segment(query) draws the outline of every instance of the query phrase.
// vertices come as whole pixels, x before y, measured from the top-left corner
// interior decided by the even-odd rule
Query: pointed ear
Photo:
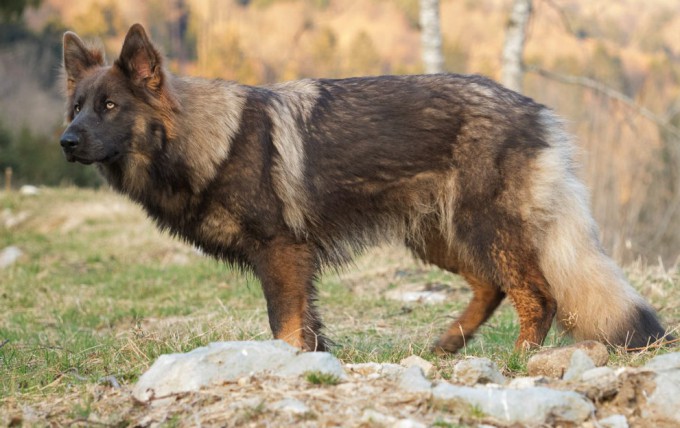
[[[72,94],[76,83],[82,76],[85,71],[91,68],[105,65],[104,56],[102,49],[88,47],[74,32],[66,32],[63,37],[63,66],[66,77],[67,89],[68,94]]]
[[[139,24],[134,24],[129,30],[124,41],[120,56],[115,63],[133,83],[140,86],[144,86],[153,91],[159,91],[162,83],[162,58],[159,52],[151,42],[148,37],[143,27]]]

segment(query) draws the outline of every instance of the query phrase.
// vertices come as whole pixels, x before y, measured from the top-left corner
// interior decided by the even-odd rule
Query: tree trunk
[[[510,17],[507,28],[505,42],[502,55],[502,83],[507,87],[518,92],[522,92],[523,72],[523,61],[522,61],[525,39],[526,28],[532,11],[532,0],[514,0]]]
[[[440,28],[439,0],[420,0],[420,16],[421,36],[422,56],[426,73],[440,73],[444,71],[444,62],[442,52],[442,40]]]

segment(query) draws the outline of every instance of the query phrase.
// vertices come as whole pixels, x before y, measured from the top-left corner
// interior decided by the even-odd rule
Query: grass
[[[87,392],[111,375],[123,385],[130,385],[160,354],[187,351],[214,341],[271,339],[264,300],[257,280],[203,256],[181,242],[157,231],[140,209],[108,191],[68,189],[43,189],[39,196],[0,194],[0,249],[10,245],[18,246],[26,255],[0,274],[0,402],[54,400],[66,392],[83,391],[83,399],[72,404],[72,418],[81,418],[88,413],[93,399]],[[445,379],[457,358],[439,358],[430,353],[429,346],[467,302],[471,293],[457,276],[417,263],[405,251],[386,247],[358,258],[352,270],[324,275],[319,283],[319,303],[329,336],[338,344],[332,352],[344,362],[396,362],[415,353],[433,362]],[[515,313],[506,302],[460,355],[486,356],[496,362],[509,377],[526,373],[526,356],[512,352],[518,329]],[[677,325],[680,315],[676,292],[680,276],[676,271],[637,265],[627,271],[634,285],[659,309],[667,325]],[[432,288],[446,289],[451,298],[444,303],[428,305],[398,301],[388,297],[391,290]],[[654,352],[638,354],[612,354],[611,361],[616,365],[644,363]],[[546,345],[563,344],[566,339],[551,331]],[[6,229],[5,223],[24,218],[18,225]],[[323,385],[330,380],[316,379]]]
[[[310,384],[317,385],[328,385],[332,386],[340,383],[340,378],[335,375],[327,373],[315,371],[305,373],[305,378]]]

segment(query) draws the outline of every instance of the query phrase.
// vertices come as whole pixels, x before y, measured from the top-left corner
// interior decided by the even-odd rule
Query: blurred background
[[[126,31],[135,22],[142,23],[168,58],[166,65],[172,72],[233,80],[246,84],[262,84],[305,77],[341,77],[358,75],[422,73],[426,70],[423,61],[421,3],[415,0],[53,0],[1,0],[0,11],[0,169],[13,168],[12,188],[25,184],[95,186],[104,185],[93,168],[65,163],[57,141],[63,127],[63,99],[60,91],[61,39],[64,30],[73,30],[86,39],[101,40],[110,62],[116,58]],[[674,265],[680,253],[680,23],[680,2],[673,0],[534,0],[523,24],[521,91],[542,103],[550,106],[565,118],[580,147],[581,175],[591,190],[594,215],[600,225],[604,247],[621,263],[639,259]],[[440,0],[439,9],[441,67],[447,72],[483,74],[500,81],[505,60],[502,53],[514,24],[512,12],[517,0]]]

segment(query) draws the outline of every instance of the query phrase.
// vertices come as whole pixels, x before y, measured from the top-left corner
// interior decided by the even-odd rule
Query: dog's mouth
[[[72,153],[65,153],[66,159],[67,161],[72,163],[77,162],[85,165],[89,165],[95,163],[107,164],[113,162],[119,158],[122,153],[118,151],[116,151],[100,159],[79,156]]]

